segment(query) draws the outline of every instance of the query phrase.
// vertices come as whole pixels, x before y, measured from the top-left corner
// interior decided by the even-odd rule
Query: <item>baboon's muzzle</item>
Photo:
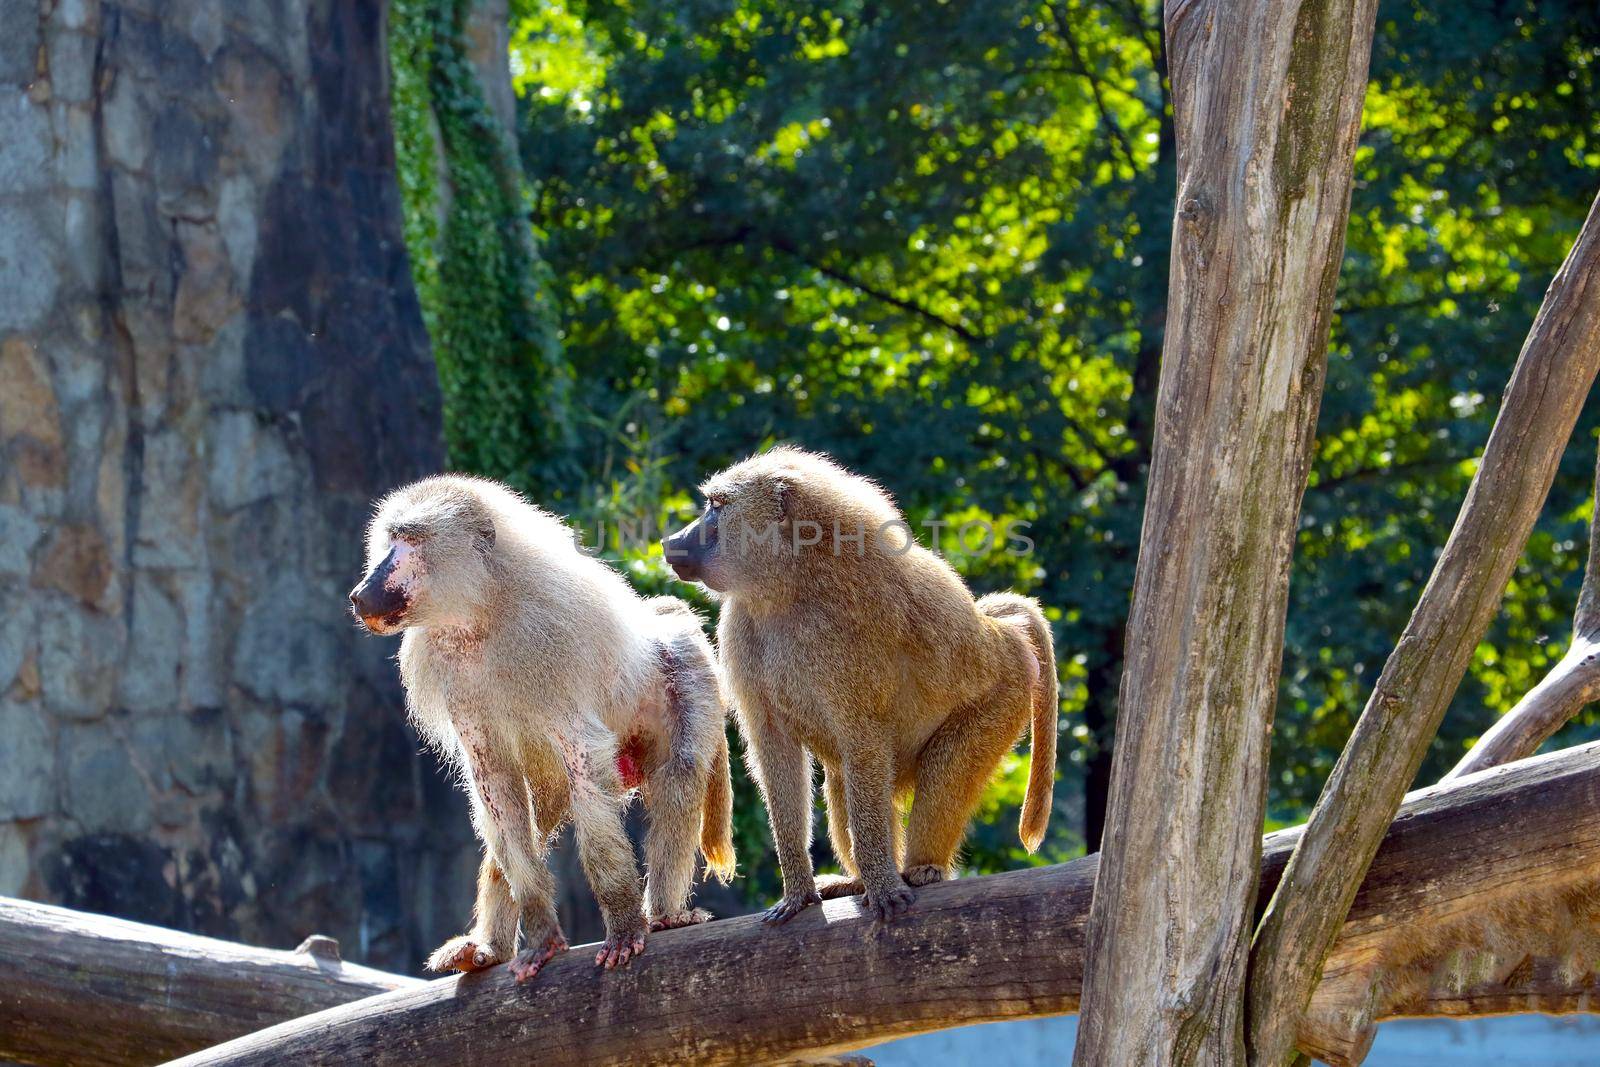
[[[396,562],[396,554],[392,549],[349,595],[355,613],[369,629],[376,633],[385,633],[398,625],[410,604],[403,590],[389,587],[388,582]]]
[[[662,543],[665,559],[679,579],[685,581],[699,581],[703,579],[705,557],[711,546],[701,528],[701,522],[697,520],[679,532],[664,539]]]

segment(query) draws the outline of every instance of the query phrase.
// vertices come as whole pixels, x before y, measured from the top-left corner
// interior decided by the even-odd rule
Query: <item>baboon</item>
[[[1007,592],[975,599],[951,565],[918,544],[888,493],[819,454],[781,447],[735,465],[704,483],[705,512],[663,544],[669,563],[683,580],[699,581],[723,597],[718,641],[742,733],[767,805],[784,881],[783,898],[766,913],[767,922],[781,923],[822,897],[861,892],[879,920],[891,920],[914,901],[913,888],[949,877],[969,819],[994,769],[1031,719],[1032,758],[1019,832],[1028,851],[1037,850],[1047,826],[1053,788],[1058,705],[1056,664],[1050,628],[1036,600]],[[816,881],[809,856],[813,756],[823,764],[829,837],[845,876]],[[904,827],[899,812],[914,795]]]
[[[459,769],[484,847],[472,930],[440,947],[427,962],[432,970],[474,971],[510,959],[517,981],[526,981],[566,945],[554,907],[554,880],[545,860],[550,837],[570,816],[582,865],[602,910],[607,935],[595,962],[611,969],[643,951],[646,932],[706,920],[710,915],[689,906],[697,840],[709,873],[725,881],[732,875],[731,799],[723,688],[712,650],[694,611],[674,597],[643,599],[611,567],[579,550],[573,530],[499,483],[448,474],[423,480],[391,493],[379,503],[367,533],[367,574],[349,596],[356,614],[375,635],[404,631],[398,658],[410,716],[420,733]],[[626,798],[638,789],[649,815],[644,847],[648,875],[641,902],[638,868],[622,819]],[[515,953],[520,918],[523,950]]]

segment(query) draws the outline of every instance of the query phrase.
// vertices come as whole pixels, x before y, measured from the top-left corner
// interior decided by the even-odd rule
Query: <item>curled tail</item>
[[[733,801],[728,746],[725,728],[719,734],[708,779],[701,820],[700,847],[708,874],[725,884],[731,880],[735,867],[735,857],[732,839],[732,813]]]
[[[976,604],[982,614],[1015,627],[1025,636],[1033,654],[1031,697],[1031,749],[1029,774],[1019,826],[1019,838],[1030,853],[1037,851],[1047,829],[1052,803],[1056,763],[1057,720],[1059,711],[1058,676],[1051,629],[1038,602],[1031,598],[1009,593],[985,595]]]

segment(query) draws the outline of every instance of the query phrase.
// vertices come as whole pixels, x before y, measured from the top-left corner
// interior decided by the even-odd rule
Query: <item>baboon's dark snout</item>
[[[698,535],[697,524],[692,525],[664,539],[662,543],[665,559],[676,575],[683,581],[698,581],[703,573],[702,563],[705,546]]]
[[[389,588],[384,579],[386,572],[383,568],[378,568],[350,592],[349,597],[354,613],[364,621],[389,618],[403,612],[408,607],[407,598],[401,590]]]

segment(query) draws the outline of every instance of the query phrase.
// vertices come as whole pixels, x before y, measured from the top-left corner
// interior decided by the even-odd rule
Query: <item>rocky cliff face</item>
[[[404,721],[390,643],[363,637],[349,621],[343,596],[359,573],[360,532],[373,495],[443,465],[438,390],[401,243],[386,97],[381,4],[373,0],[10,0],[0,5],[0,891],[268,945],[290,946],[315,929],[341,938],[346,956],[405,971],[467,918],[476,853],[462,804]]]

